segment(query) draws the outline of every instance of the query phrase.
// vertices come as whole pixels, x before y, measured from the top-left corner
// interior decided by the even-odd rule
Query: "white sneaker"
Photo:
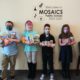
[[[54,80],[54,75],[52,74],[50,74],[50,80]]]
[[[40,78],[40,80],[44,80],[45,75],[43,73]]]

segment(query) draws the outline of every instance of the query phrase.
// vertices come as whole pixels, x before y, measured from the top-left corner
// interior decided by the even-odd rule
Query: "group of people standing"
[[[42,54],[42,64],[43,68],[42,69],[42,73],[40,77],[40,80],[44,80],[44,79],[48,73],[47,65],[48,63],[49,69],[50,80],[54,80],[54,74],[53,57],[55,56],[53,56],[55,44],[56,43],[55,40],[54,36],[50,33],[51,26],[49,25],[51,24],[45,24],[44,27],[44,31],[43,33],[39,35],[38,32],[37,32],[33,30],[33,26],[34,26],[32,21],[28,20],[29,21],[26,21],[25,25],[25,29],[23,33],[21,39],[15,29],[14,24],[12,21],[7,21],[5,24],[6,28],[5,32],[1,32],[0,35],[0,45],[1,45],[3,49],[3,53],[2,68],[1,80],[7,80],[7,72],[8,64],[10,64],[10,78],[11,80],[15,80],[15,70],[16,60],[18,52],[18,44],[21,43],[22,43],[24,50],[24,52],[27,58],[28,70],[28,78],[30,79],[34,79],[36,76],[36,70],[37,62],[36,59],[38,50],[39,52],[38,46],[42,47],[41,48]],[[68,24],[64,24],[62,27],[62,29],[58,39],[59,44],[60,48],[59,60],[61,61],[62,69],[62,74],[64,78],[70,78],[70,64],[72,61],[72,48],[71,46],[75,44],[75,40],[73,35],[70,30],[70,28]]]

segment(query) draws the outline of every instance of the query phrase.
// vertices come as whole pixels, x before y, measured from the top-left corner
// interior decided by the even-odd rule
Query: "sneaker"
[[[40,80],[44,80],[45,75],[43,73],[40,78]]]
[[[52,74],[50,74],[50,80],[54,80],[54,75]]]

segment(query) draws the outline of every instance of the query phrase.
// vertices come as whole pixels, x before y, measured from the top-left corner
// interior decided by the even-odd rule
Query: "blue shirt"
[[[32,31],[24,31],[23,34],[24,38],[25,36],[27,41],[28,39],[29,41],[34,39],[34,38],[37,33],[38,32]],[[24,49],[25,52],[33,52],[38,51],[38,46],[36,45],[31,45],[25,44]]]
[[[13,56],[11,55],[16,55],[18,52],[18,47],[16,43],[15,42],[11,42],[10,44],[9,42],[9,45],[3,47],[3,51],[2,51],[4,55]],[[11,36],[14,32],[15,34],[16,39],[19,39],[19,35],[18,34],[15,30],[9,31],[5,30],[5,33],[4,31],[0,34],[3,36],[5,37],[3,38],[9,37],[10,34]]]

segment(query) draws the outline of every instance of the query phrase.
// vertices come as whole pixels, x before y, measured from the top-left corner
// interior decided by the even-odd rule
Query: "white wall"
[[[18,30],[21,36],[22,31],[23,33],[24,28],[24,24],[27,19],[28,21],[28,19],[33,21],[34,25],[34,29],[38,31],[40,33],[42,33],[43,29],[44,22],[45,23],[50,23],[52,28],[51,31],[51,33],[55,36],[56,40],[56,44],[54,56],[54,65],[55,69],[60,69],[60,62],[58,60],[59,51],[58,42],[58,35],[60,34],[61,28],[64,23],[68,23],[70,25],[71,29],[71,30],[73,33],[75,37],[76,41],[77,42],[80,40],[80,8],[79,10],[80,6],[80,0],[0,0],[0,30],[4,29],[4,23],[8,20],[10,20],[14,22],[16,29],[18,29]],[[34,12],[33,10],[35,6],[36,5],[42,2],[46,4],[46,5],[55,6],[62,6],[63,8],[63,19],[61,20],[49,20],[39,21],[38,19],[34,19]],[[17,58],[16,69],[21,69],[19,70],[23,69],[22,70],[27,68],[27,63],[22,47],[20,47],[19,50],[19,54]],[[78,51],[77,44],[76,42],[76,44],[73,48],[73,63],[71,65],[71,69],[75,69],[76,67],[76,63],[78,55]],[[42,68],[41,53],[38,53],[37,59],[38,63],[38,67],[36,68],[40,69]],[[1,55],[2,52],[0,47],[0,49],[0,70],[1,68],[2,53]]]

